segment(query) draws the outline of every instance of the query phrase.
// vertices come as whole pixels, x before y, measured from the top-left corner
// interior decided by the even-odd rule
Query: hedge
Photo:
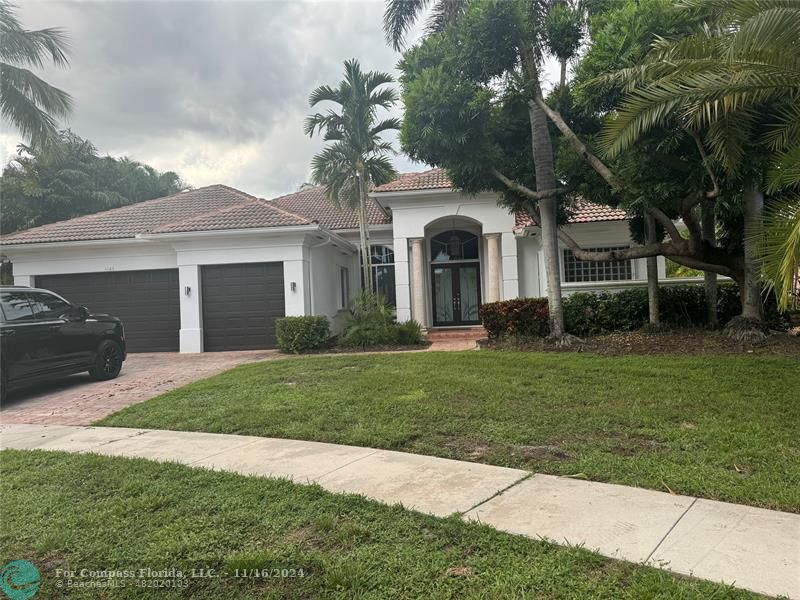
[[[646,288],[634,288],[617,292],[575,293],[563,299],[565,326],[569,332],[579,336],[597,335],[614,331],[628,331],[638,329],[648,323],[648,297]],[[543,337],[549,332],[547,298],[522,298],[481,305],[480,318],[491,339],[508,336],[523,337]],[[666,325],[678,327],[697,327],[708,325],[703,286],[687,284],[659,288],[659,309],[661,322]],[[739,288],[731,282],[718,285],[718,321],[723,324],[740,313]],[[778,311],[773,296],[768,296],[765,302],[765,319],[772,329],[785,329],[789,325],[786,316]]]
[[[276,320],[276,334],[278,347],[282,352],[296,354],[318,349],[330,339],[330,329],[328,319],[324,316],[293,316],[291,317],[283,317]]]

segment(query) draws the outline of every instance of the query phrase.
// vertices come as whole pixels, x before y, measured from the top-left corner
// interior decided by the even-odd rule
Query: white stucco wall
[[[532,235],[527,237],[518,237],[517,242],[519,254],[520,294],[527,297],[541,297],[547,295],[547,285],[543,254],[541,250],[541,234],[539,228],[531,228]],[[627,221],[609,221],[607,222],[585,223],[569,225],[565,229],[575,241],[585,248],[624,246],[632,244]],[[561,263],[562,293],[566,295],[579,291],[616,291],[632,287],[642,286],[646,281],[646,259],[636,259],[632,261],[632,280],[616,282],[593,282],[573,283],[564,281],[563,260],[563,251],[567,246],[559,243],[559,259]],[[666,280],[665,262],[664,257],[658,257],[659,280]]]
[[[274,234],[242,233],[205,235],[181,239],[177,236],[161,240],[121,240],[96,243],[18,247],[4,247],[3,252],[14,263],[15,283],[21,285],[32,285],[36,275],[64,274],[178,268],[179,278],[180,309],[181,315],[180,352],[202,352],[203,331],[201,284],[201,266],[206,265],[263,262],[283,262],[285,315],[306,315],[312,312],[311,292],[310,245],[317,240],[304,231]]]

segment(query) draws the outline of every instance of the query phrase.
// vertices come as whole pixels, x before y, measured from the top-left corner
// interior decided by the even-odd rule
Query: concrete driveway
[[[123,408],[149,399],[167,391],[213,375],[245,363],[276,358],[282,356],[275,350],[260,350],[190,354],[166,353],[138,353],[129,355],[118,378],[103,382],[93,382],[86,372],[39,384],[34,387],[12,391],[0,411],[0,424],[19,423],[73,425],[87,425]]]

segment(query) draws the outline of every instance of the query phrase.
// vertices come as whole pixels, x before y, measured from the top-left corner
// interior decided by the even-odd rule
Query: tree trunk
[[[709,271],[704,271],[704,287],[707,316],[707,320],[709,327],[714,328],[718,327],[717,292],[717,277],[716,273]],[[704,200],[701,206],[701,217],[702,237],[703,241],[713,246],[716,246],[716,230],[715,223],[714,202],[710,200]]]
[[[649,322],[651,326],[657,327],[660,325],[659,306],[658,260],[656,256],[646,258],[649,317]],[[656,226],[654,217],[648,213],[645,218],[646,228],[646,243],[653,244],[657,242],[656,235]]]
[[[757,253],[763,208],[763,195],[758,185],[754,185],[745,191],[745,220],[744,269],[743,278],[740,286],[742,309],[741,315],[733,319],[726,325],[725,329],[728,336],[740,342],[758,343],[764,341],[769,331],[763,321],[761,294],[760,269],[757,258]]]
[[[364,283],[364,289],[369,292],[373,292],[372,274],[370,262],[369,226],[367,204],[367,186],[363,172],[358,174],[359,180],[359,206],[358,215],[360,239],[360,250],[362,270],[362,279]]]
[[[565,86],[566,82],[567,70],[567,60],[560,60],[560,85],[561,87]]]
[[[547,197],[539,201],[540,226],[542,233],[542,250],[544,254],[549,311],[550,333],[548,341],[559,347],[572,345],[580,340],[566,333],[564,322],[561,287],[557,217],[558,197]],[[558,186],[555,175],[553,150],[548,127],[548,116],[535,102],[529,102],[529,115],[532,137],[532,145],[537,191],[553,190]],[[536,64],[532,58],[523,56],[523,68],[532,85],[534,94],[541,95]]]

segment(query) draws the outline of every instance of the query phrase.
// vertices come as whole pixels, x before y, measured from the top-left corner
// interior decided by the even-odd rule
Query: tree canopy
[[[176,193],[188,187],[173,171],[160,172],[150,166],[125,157],[101,156],[92,143],[66,129],[60,132],[55,141],[44,148],[20,145],[17,156],[6,165],[0,178],[2,193],[2,218],[0,232],[5,233],[67,219]]]

